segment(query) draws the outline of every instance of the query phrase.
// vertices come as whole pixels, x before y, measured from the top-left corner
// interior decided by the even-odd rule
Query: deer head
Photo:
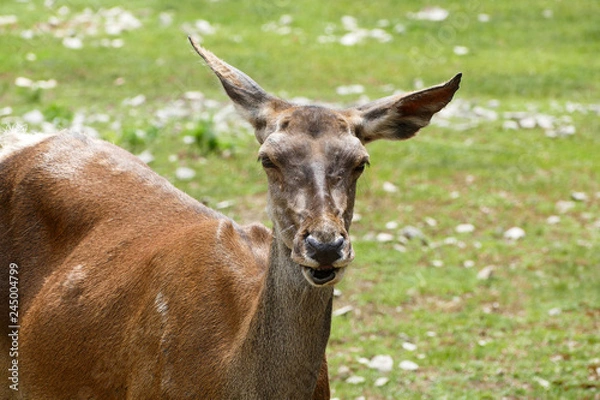
[[[290,103],[267,93],[247,75],[221,60],[209,51],[199,46],[190,38],[193,47],[220,80],[226,92],[241,113],[254,128],[260,146],[258,157],[268,177],[268,210],[274,225],[275,240],[281,241],[289,251],[291,259],[301,268],[305,278],[313,286],[333,285],[341,280],[347,265],[355,258],[348,234],[352,218],[357,180],[369,162],[369,156],[364,145],[377,139],[402,140],[410,138],[430,122],[432,116],[448,104],[459,87],[461,73],[444,84],[409,94],[383,98],[358,107],[339,110],[318,106],[301,106]]]

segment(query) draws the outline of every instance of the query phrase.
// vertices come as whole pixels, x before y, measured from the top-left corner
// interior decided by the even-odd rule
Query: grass
[[[411,90],[419,78],[427,85],[442,82],[462,70],[465,79],[457,97],[471,106],[495,110],[500,117],[463,130],[432,126],[410,141],[399,143],[375,143],[369,146],[373,164],[360,181],[356,212],[363,217],[353,225],[357,258],[342,284],[335,308],[351,305],[354,311],[334,319],[329,355],[333,396],[341,399],[536,398],[594,399],[600,398],[600,148],[598,112],[588,107],[599,102],[600,30],[595,17],[600,8],[595,0],[572,2],[527,1],[483,2],[441,1],[437,4],[451,12],[444,22],[411,20],[406,15],[424,8],[420,1],[327,2],[317,1],[130,1],[123,7],[141,21],[143,27],[118,35],[125,42],[122,48],[106,48],[97,44],[108,35],[83,36],[83,49],[68,49],[39,23],[57,15],[75,36],[82,28],[65,23],[88,7],[95,11],[121,5],[122,1],[56,1],[49,7],[38,1],[1,3],[0,15],[18,15],[18,23],[0,26],[0,107],[11,107],[0,120],[2,124],[14,122],[31,110],[40,110],[46,120],[67,127],[80,115],[104,137],[138,153],[148,149],[155,158],[151,166],[190,194],[242,222],[268,219],[264,213],[266,182],[256,161],[256,146],[247,126],[228,122],[228,130],[219,126],[219,105],[160,122],[158,112],[184,98],[187,91],[200,91],[208,98],[226,103],[220,86],[189,48],[181,25],[203,18],[217,28],[216,35],[204,35],[204,45],[276,94],[352,104],[359,96],[339,96],[336,87],[361,83],[370,99],[387,95],[396,89]],[[503,128],[503,112],[526,111],[570,118],[575,135],[549,139],[541,128],[511,130]],[[354,15],[359,26],[373,30],[385,18],[393,40],[384,44],[370,38],[355,46],[319,42],[318,36],[346,34],[340,17]],[[390,373],[379,373],[360,362],[379,354],[391,355],[395,365]],[[58,81],[55,89],[39,90],[14,85],[16,77]],[[409,225],[421,229],[429,245],[416,240],[400,243],[398,230]],[[280,35],[261,27],[291,14],[291,34]],[[514,226],[523,228],[527,236],[517,241],[504,240],[503,233]],[[193,180],[177,180],[175,170],[183,165],[198,172]],[[573,202],[569,210],[560,209],[575,191],[585,193],[588,200]],[[122,103],[142,93],[147,101],[136,108]],[[419,364],[417,371],[404,371],[397,365],[405,359]],[[394,234],[391,243],[373,240],[381,232]],[[474,232],[456,233],[457,224],[473,224]],[[492,276],[478,280],[479,271],[493,265]],[[586,112],[567,112],[572,102],[585,106]],[[161,12],[173,16],[171,25],[160,25]],[[345,381],[355,374],[366,380],[354,385]],[[460,57],[452,49],[463,45],[469,52]],[[385,181],[397,186],[397,192],[384,191]],[[388,383],[378,388],[374,381],[387,376]],[[31,29],[33,39],[21,38],[22,31]],[[417,346],[413,352],[402,347],[405,341]],[[489,22],[479,22],[479,14],[488,14]],[[69,12],[61,17],[60,6],[69,6]],[[560,216],[558,223],[547,223],[552,216]],[[397,222],[398,228],[386,228],[387,222]],[[404,33],[393,31],[401,23]]]

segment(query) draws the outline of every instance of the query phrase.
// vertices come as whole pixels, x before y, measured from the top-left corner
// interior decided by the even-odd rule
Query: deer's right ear
[[[203,59],[220,80],[227,94],[247,121],[251,123],[255,130],[256,138],[262,145],[267,135],[266,128],[269,118],[273,117],[276,111],[288,108],[290,105],[284,101],[267,93],[253,80],[248,76],[236,68],[228,64],[220,59],[211,52],[198,45],[191,37],[187,37],[195,50]]]

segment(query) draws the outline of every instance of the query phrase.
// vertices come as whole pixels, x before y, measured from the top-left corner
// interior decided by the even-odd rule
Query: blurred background
[[[453,102],[415,138],[405,142],[370,144],[372,165],[359,183],[355,219],[352,229],[357,258],[336,294],[333,330],[328,353],[334,399],[508,398],[600,399],[600,110],[600,4],[597,0],[417,1],[374,0],[369,2],[300,0],[93,1],[3,0],[0,5],[0,129],[22,123],[34,131],[76,130],[114,142],[134,153],[181,189],[240,222],[268,221],[265,211],[266,180],[255,156],[258,148],[249,126],[236,115],[220,86],[186,41],[188,35],[256,80],[267,91],[298,103],[315,102],[335,107],[344,107],[441,83],[462,71],[463,83]]]

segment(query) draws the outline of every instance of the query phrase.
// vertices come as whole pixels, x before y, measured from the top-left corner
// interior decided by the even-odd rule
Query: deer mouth
[[[338,268],[331,266],[321,266],[317,268],[303,266],[303,270],[302,271],[305,278],[311,285],[316,287],[327,286],[333,285],[341,281],[343,275],[345,271],[345,268]]]

